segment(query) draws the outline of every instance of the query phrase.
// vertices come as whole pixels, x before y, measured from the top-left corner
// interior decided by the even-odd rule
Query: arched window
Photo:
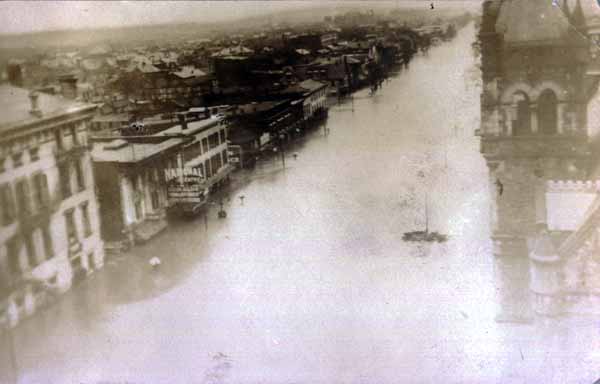
[[[513,135],[527,135],[531,133],[531,118],[529,98],[524,92],[518,92],[514,94],[512,99],[514,104],[516,104],[516,113],[515,120],[513,120]]]
[[[545,135],[552,135],[557,133],[558,114],[557,113],[557,98],[554,92],[549,89],[542,92],[538,100],[538,117],[540,132]]]

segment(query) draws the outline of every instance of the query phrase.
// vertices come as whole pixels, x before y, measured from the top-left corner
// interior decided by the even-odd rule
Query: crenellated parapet
[[[600,193],[600,180],[548,180],[546,183],[546,192],[557,193],[567,193],[571,192],[584,193]]]
[[[539,314],[554,315],[566,312],[580,313],[585,312],[600,312],[600,180],[548,180],[545,184],[545,194],[542,198],[546,213],[544,224],[535,238],[535,245],[529,252],[531,271],[530,289],[534,296],[534,308]]]

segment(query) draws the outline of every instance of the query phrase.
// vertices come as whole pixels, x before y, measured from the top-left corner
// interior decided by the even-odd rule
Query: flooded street
[[[53,306],[13,330],[20,383],[428,383],[441,381],[455,383],[591,383],[600,377],[600,323],[582,318],[564,318],[519,324],[494,321],[506,303],[506,273],[499,277],[491,250],[488,172],[473,130],[478,129],[480,88],[470,45],[477,31],[471,23],[453,40],[418,56],[372,96],[367,89],[331,109],[325,128],[316,129],[286,148],[285,170],[278,156],[260,162],[254,171],[235,174],[226,206],[227,219],[217,220],[218,205],[211,207],[207,223],[202,216],[190,222],[177,222],[152,241],[114,259]],[[449,235],[448,243],[421,245],[402,241],[404,232],[425,229],[426,205],[429,229]],[[1,351],[2,371],[10,371],[6,337]],[[155,255],[163,259],[159,271],[152,271],[146,261]]]

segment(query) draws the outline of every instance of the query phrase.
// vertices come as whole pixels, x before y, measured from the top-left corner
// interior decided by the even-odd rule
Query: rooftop
[[[504,35],[504,41],[508,43],[549,42],[563,41],[571,27],[567,18],[559,7],[553,6],[551,1],[541,0],[506,0],[501,6],[499,16],[496,25],[496,31]]]
[[[42,115],[38,117],[30,113],[31,107],[31,102],[29,98],[29,90],[8,85],[0,85],[0,109],[2,112],[0,115],[0,132],[6,131],[12,128],[30,124],[47,119],[78,112],[95,107],[95,105],[68,99],[58,95],[50,95],[42,92],[38,92],[38,105]]]
[[[215,125],[219,122],[219,119],[215,117],[211,117],[211,118],[187,122],[187,130],[183,132],[181,125],[179,124],[173,126],[155,135],[157,136],[165,135],[186,134],[193,134],[198,132],[209,128]]]
[[[205,72],[201,70],[191,66],[184,66],[180,71],[174,72],[173,73],[175,76],[186,79],[186,78],[207,76]]]
[[[237,46],[225,48],[218,52],[212,55],[214,57],[218,57],[239,56],[250,55],[254,53],[254,51],[250,49],[240,45],[238,46]]]
[[[165,151],[176,147],[184,142],[184,138],[169,138],[159,143],[132,143],[120,139],[114,140],[108,143],[99,143],[95,145],[92,151],[92,157],[95,162],[131,163],[141,162]]]
[[[297,84],[293,85],[282,91],[282,93],[295,93],[310,94],[314,92],[327,86],[326,84],[311,79],[307,79]]]

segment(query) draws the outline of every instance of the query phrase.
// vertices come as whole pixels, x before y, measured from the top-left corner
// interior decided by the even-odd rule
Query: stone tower
[[[540,226],[545,220],[545,208],[536,205],[536,194],[543,193],[542,183],[547,179],[580,179],[585,177],[589,155],[586,116],[585,74],[588,46],[585,37],[573,28],[568,12],[545,0],[492,0],[483,2],[483,14],[479,37],[482,55],[483,88],[481,98],[481,150],[489,169],[489,181],[492,205],[490,212],[497,281],[501,293],[502,316],[521,319],[530,316],[527,294],[529,287],[528,249],[536,245],[531,242]]]
[[[537,184],[544,179],[579,179],[585,176],[588,156],[586,122],[586,100],[584,79],[587,56],[587,41],[578,33],[573,34],[573,28],[564,12],[547,0],[494,0],[485,2],[480,35],[482,53],[483,93],[481,99],[481,151],[490,170],[490,184],[494,202],[492,222],[493,238],[497,255],[512,254],[527,255],[527,238],[534,234],[536,226],[535,192]]]

